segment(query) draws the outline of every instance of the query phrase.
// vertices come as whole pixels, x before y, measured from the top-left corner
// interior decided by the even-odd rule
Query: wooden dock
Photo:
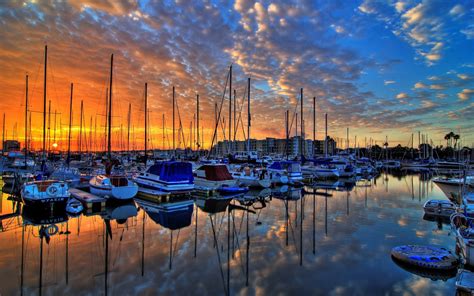
[[[72,196],[81,202],[86,210],[87,213],[96,212],[101,212],[103,208],[105,208],[106,203],[106,199],[82,190],[74,188],[72,188],[68,190]]]

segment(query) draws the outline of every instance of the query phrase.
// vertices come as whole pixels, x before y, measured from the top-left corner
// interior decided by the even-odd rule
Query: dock
[[[97,196],[88,192],[78,189],[74,188],[70,188],[72,189],[69,189],[70,194],[75,198],[80,201],[86,210],[87,213],[97,212],[101,212],[104,207],[105,209],[106,203],[106,199],[102,197]]]

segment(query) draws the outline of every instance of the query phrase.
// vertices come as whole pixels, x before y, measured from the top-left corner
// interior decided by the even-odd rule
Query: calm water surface
[[[331,197],[307,194],[302,196],[297,191],[284,193],[285,188],[275,189],[272,196],[264,198],[269,192],[252,192],[253,197],[260,197],[256,203],[232,201],[231,212],[225,211],[226,204],[215,206],[198,202],[182,203],[186,210],[172,212],[141,203],[111,206],[100,214],[82,215],[76,218],[60,215],[53,218],[58,232],[47,238],[39,236],[40,224],[52,222],[35,215],[15,215],[16,205],[7,194],[3,194],[0,211],[2,216],[0,236],[0,295],[73,295],[129,295],[133,294],[226,295],[284,294],[325,295],[455,295],[454,279],[436,280],[409,273],[392,262],[390,255],[391,247],[403,244],[436,244],[455,250],[455,237],[450,234],[448,225],[423,220],[423,203],[429,198],[445,198],[444,194],[428,179],[413,175],[398,177],[383,174],[370,181],[359,180],[354,187],[344,191],[327,190]]]

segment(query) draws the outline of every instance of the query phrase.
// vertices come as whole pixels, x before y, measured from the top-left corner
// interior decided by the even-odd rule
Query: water
[[[354,295],[455,295],[454,278],[436,281],[410,273],[397,266],[390,257],[390,248],[403,244],[436,244],[455,250],[455,236],[450,234],[448,225],[423,220],[423,203],[430,198],[446,198],[432,181],[420,179],[417,175],[401,176],[382,175],[369,182],[360,181],[348,192],[330,191],[331,197],[308,195],[299,198],[295,192],[293,201],[267,197],[265,204],[255,202],[253,212],[237,209],[230,212],[207,213],[192,203],[190,211],[174,216],[150,217],[142,208],[129,205],[125,208],[109,207],[106,215],[110,220],[110,234],[101,215],[82,216],[61,222],[61,217],[57,217],[58,233],[50,236],[49,242],[39,236],[40,226],[23,223],[21,216],[2,219],[0,238],[0,295],[36,294],[53,295],[71,294],[86,295],[176,294],[219,295],[291,294]],[[15,204],[4,193],[0,211],[4,215],[15,211]],[[133,215],[126,220],[113,220],[121,215]],[[22,244],[24,251],[22,268]],[[42,245],[42,263],[40,254]]]

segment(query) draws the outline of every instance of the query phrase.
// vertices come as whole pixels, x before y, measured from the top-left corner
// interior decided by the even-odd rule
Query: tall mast
[[[45,45],[44,60],[44,80],[43,101],[43,138],[42,157],[43,161],[45,161],[46,155],[46,108],[47,88],[47,45]]]
[[[79,145],[78,149],[79,153],[79,157],[81,157],[82,149],[82,136],[83,118],[83,100],[81,100],[80,115],[80,124]]]
[[[228,131],[229,129],[228,136],[228,144],[229,142],[228,149],[228,153],[231,153],[231,142],[232,124],[232,64],[230,67],[229,92],[229,122]]]
[[[49,100],[48,103],[48,129],[47,133],[48,135],[48,151],[52,150],[51,149],[51,100]]]
[[[69,124],[68,139],[68,143],[67,162],[69,168],[70,160],[70,156],[71,136],[72,118],[72,111],[73,93],[73,83],[71,83],[70,92],[70,101],[69,120]]]
[[[300,116],[301,120],[300,127],[300,155],[302,156],[304,153],[303,144],[304,146],[304,138],[303,140],[304,134],[304,125],[303,127],[304,122],[303,104],[303,88],[301,88],[300,91],[300,100],[301,98],[300,107],[300,111],[301,109]]]
[[[4,150],[5,146],[4,148],[5,142],[5,113],[3,113],[3,124],[2,139],[2,158],[3,156],[5,151]],[[3,164],[3,161],[2,162]]]
[[[236,108],[236,91],[234,88],[234,93],[233,112],[234,117],[233,124],[233,141],[235,144],[236,139],[237,127]]]
[[[172,112],[172,123],[173,147],[173,155],[177,154],[176,153],[175,140],[175,88],[173,85],[172,94],[172,105],[173,103]]]
[[[165,126],[164,128],[165,122],[165,115],[163,112],[162,117],[162,148],[164,151],[165,147]]]
[[[288,161],[289,153],[289,110],[286,110],[285,115],[285,119],[286,137],[286,141],[285,150],[287,159]]]
[[[144,132],[145,140],[144,146],[145,160],[145,165],[147,161],[147,150],[148,138],[147,133],[148,125],[148,121],[147,100],[147,83],[145,83],[145,94],[144,92],[145,98],[145,134]]]
[[[317,98],[313,97],[313,150],[312,153],[314,158],[315,145],[316,137],[316,99]]]
[[[57,112],[55,109],[54,113],[54,117],[53,132],[53,144],[56,143],[56,133],[57,123],[56,125],[57,121]]]
[[[107,143],[108,141],[107,150],[109,162],[111,159],[111,139],[112,113],[112,96],[113,76],[113,54],[111,54],[110,72],[109,91],[109,95],[108,102],[109,100],[108,109],[108,128]]]
[[[248,81],[248,88],[247,86],[248,92],[248,118],[247,135],[247,152],[250,153],[250,134],[251,120],[250,103],[250,85],[251,79],[249,76]],[[249,157],[249,154],[248,155]]]
[[[130,132],[131,116],[131,103],[129,103],[128,118],[127,136],[127,151],[130,152]]]
[[[25,91],[26,95],[25,100],[25,145],[25,168],[27,169],[28,146],[28,75],[26,75],[26,87]]]
[[[327,117],[327,113],[325,113],[325,143],[324,141],[325,149],[325,157],[327,157],[328,153],[328,130]]]
[[[199,125],[199,94],[197,94],[197,119],[196,123],[197,129],[197,149],[199,152],[200,148],[200,142]]]

